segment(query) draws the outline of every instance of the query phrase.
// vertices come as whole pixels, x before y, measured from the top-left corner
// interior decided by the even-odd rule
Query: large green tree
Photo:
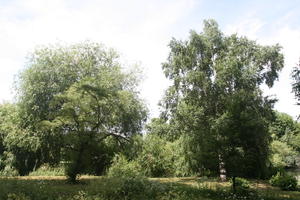
[[[119,66],[117,53],[111,49],[107,49],[101,45],[90,42],[84,42],[79,44],[69,45],[60,45],[44,46],[36,49],[29,57],[26,68],[20,73],[17,80],[18,100],[18,105],[20,108],[21,127],[31,130],[32,134],[39,135],[41,146],[39,155],[37,155],[41,163],[57,164],[61,158],[61,134],[57,134],[56,130],[46,131],[40,131],[38,125],[40,121],[54,119],[56,113],[61,105],[54,107],[49,106],[53,100],[55,95],[59,94],[65,91],[73,84],[87,77],[95,77],[103,66]]]
[[[140,131],[142,124],[146,117],[146,110],[142,102],[138,97],[136,73],[127,73],[120,65],[117,53],[98,44],[89,42],[85,42],[79,44],[63,46],[59,45],[39,48],[31,55],[28,65],[20,75],[17,83],[19,95],[18,100],[20,109],[21,125],[39,137],[40,142],[39,153],[40,163],[46,163],[55,164],[64,158],[70,163],[69,170],[71,179],[74,180],[77,174],[82,172],[83,168],[88,168],[85,166],[78,166],[85,163],[80,159],[86,158],[94,165],[100,162],[108,162],[103,160],[104,155],[98,155],[105,150],[104,146],[107,144],[107,137],[110,136],[116,139],[125,138]],[[65,156],[61,158],[63,151]]]
[[[219,167],[221,175],[228,174],[232,176],[240,176],[263,177],[266,170],[266,161],[268,157],[268,146],[269,142],[268,123],[272,116],[272,106],[276,100],[263,96],[260,86],[264,84],[272,88],[274,82],[278,77],[278,72],[283,68],[283,56],[280,52],[280,45],[262,46],[244,37],[240,37],[235,34],[226,36],[220,31],[216,22],[208,19],[204,24],[204,28],[202,34],[191,31],[189,40],[183,41],[173,39],[170,43],[170,53],[167,61],[162,65],[165,74],[173,83],[167,91],[163,105],[166,111],[161,115],[170,122],[176,121],[181,129],[180,133],[192,138],[191,150],[196,156],[198,161],[194,170],[206,170],[217,171]]]
[[[99,145],[103,145],[103,141],[108,137],[114,138],[121,144],[132,135],[140,132],[146,116],[146,111],[143,105],[135,93],[131,89],[126,86],[127,81],[117,68],[107,68],[100,73],[98,77],[85,79],[73,85],[64,93],[56,96],[53,106],[56,107],[56,103],[64,102],[53,121],[44,121],[43,124],[51,128],[60,128],[64,138],[64,145],[68,158],[70,162],[67,170],[67,174],[73,182],[77,175],[94,166],[93,161],[97,160],[97,157],[102,157],[101,152],[98,151]]]

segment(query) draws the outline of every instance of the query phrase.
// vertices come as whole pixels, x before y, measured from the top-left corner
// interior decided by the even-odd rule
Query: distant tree
[[[283,56],[278,45],[272,46],[262,46],[246,38],[235,35],[226,36],[220,31],[216,22],[208,19],[204,24],[203,32],[199,34],[191,30],[189,41],[181,41],[174,39],[169,44],[171,50],[167,61],[163,65],[164,74],[173,82],[166,94],[163,105],[165,110],[162,116],[170,121],[175,120],[186,137],[192,137],[193,143],[198,146],[194,150],[198,156],[198,170],[207,169],[215,171],[219,168],[221,175],[263,177],[266,170],[266,161],[268,157],[268,148],[269,142],[268,123],[273,117],[272,106],[276,100],[263,96],[260,86],[264,84],[272,88],[274,82],[278,77],[278,72],[283,68]]]
[[[275,119],[270,126],[270,131],[272,135],[273,133],[273,137],[278,138],[285,138],[285,140],[288,140],[292,135],[296,135],[300,133],[300,126],[297,121],[296,121],[289,115],[285,113],[276,112],[275,115]]]
[[[292,87],[293,91],[295,94],[295,96],[298,101],[298,106],[300,103],[299,104],[300,98],[300,61],[299,64],[295,67],[294,68],[292,72],[292,76],[294,83],[293,81]]]
[[[147,133],[156,135],[163,138],[168,140],[171,141],[177,140],[180,136],[180,131],[178,125],[179,124],[175,122],[177,121],[172,121],[171,123],[162,118],[152,118],[150,122],[151,123],[148,123],[146,127]]]
[[[286,167],[295,167],[296,158],[299,153],[298,153],[294,150],[292,146],[289,145],[285,142],[283,142],[279,140],[273,140],[271,144],[271,155],[270,160],[273,166],[277,168],[282,168],[282,169]]]
[[[19,175],[26,175],[35,168],[39,167],[38,156],[38,149],[40,145],[39,137],[31,134],[29,130],[23,129],[20,125],[19,111],[17,105],[7,103],[0,105],[0,171],[3,169],[5,174],[10,175],[16,171]]]
[[[270,125],[270,129],[269,130],[271,134],[273,140],[271,144],[271,155],[270,155],[272,166],[282,168],[287,167],[295,167],[297,163],[297,158],[300,154],[300,127],[299,123],[286,113],[282,113],[276,112],[275,119]]]

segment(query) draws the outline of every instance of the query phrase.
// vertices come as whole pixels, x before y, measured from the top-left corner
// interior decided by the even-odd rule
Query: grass
[[[135,199],[141,199],[145,200],[150,199],[173,200],[185,200],[189,199],[194,200],[198,199],[203,200],[232,199],[236,200],[241,199],[288,200],[300,200],[300,192],[281,191],[280,189],[271,186],[265,181],[250,180],[252,191],[257,191],[254,196],[251,196],[252,193],[242,193],[234,196],[230,191],[230,182],[220,182],[216,179],[210,178],[199,178],[195,177],[181,178],[167,178],[133,179],[126,180],[126,179],[113,178],[90,176],[81,176],[79,184],[72,185],[67,182],[65,176],[27,176],[23,177],[0,178],[0,199],[19,200],[52,200],[56,199],[61,200],[94,200]]]

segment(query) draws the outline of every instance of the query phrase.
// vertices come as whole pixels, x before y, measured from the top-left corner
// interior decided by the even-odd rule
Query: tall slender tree
[[[233,177],[238,176],[263,177],[266,171],[266,163],[269,143],[268,122],[273,117],[272,108],[275,100],[268,97],[264,97],[260,88],[263,83],[272,88],[274,82],[278,77],[278,72],[283,68],[283,56],[280,52],[281,48],[279,45],[269,46],[262,46],[244,37],[240,37],[235,34],[226,37],[219,29],[218,24],[213,20],[205,20],[202,34],[191,31],[189,39],[185,41],[173,39],[170,43],[170,52],[167,62],[163,63],[163,69],[167,78],[171,80],[173,84],[168,89],[164,101],[165,110],[162,115],[170,121],[175,121],[180,124],[182,134],[194,138],[191,151],[195,152],[198,161],[194,168],[200,171],[208,169],[214,171],[218,170],[222,178],[226,178],[226,174]]]

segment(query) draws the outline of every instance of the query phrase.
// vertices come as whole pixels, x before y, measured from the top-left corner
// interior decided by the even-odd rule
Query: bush
[[[167,177],[174,176],[174,165],[173,158],[174,158],[172,150],[170,146],[166,140],[156,135],[147,135],[146,139],[145,139],[142,152],[140,154],[137,159],[140,164],[145,171],[145,175],[149,177]]]
[[[280,187],[282,190],[295,191],[297,188],[297,179],[294,177],[289,175],[278,173],[277,174],[271,177],[270,182],[271,185],[274,186]]]
[[[6,165],[2,171],[0,171],[0,176],[18,176],[19,174],[17,170],[13,167],[9,165],[7,167]]]
[[[65,174],[65,170],[63,166],[52,167],[47,164],[45,164],[43,165],[36,170],[34,171],[29,173],[29,176],[64,176]]]
[[[120,154],[121,155],[116,155],[113,160],[113,162],[111,166],[108,171],[108,176],[111,177],[121,177],[128,178],[128,177],[132,178],[139,177],[143,177],[144,175],[144,174],[140,165],[135,161],[128,161],[125,156]]]
[[[250,182],[247,180],[243,178],[237,177],[235,179],[236,187],[240,187],[241,188],[246,189],[250,188]],[[232,184],[232,179],[231,182]]]
[[[108,178],[104,177],[99,183],[98,188],[101,192],[100,197],[104,199],[114,200],[125,199],[140,199],[147,200],[162,199],[158,197],[162,197],[169,188],[165,185],[158,182],[151,181],[143,177],[115,177]]]

